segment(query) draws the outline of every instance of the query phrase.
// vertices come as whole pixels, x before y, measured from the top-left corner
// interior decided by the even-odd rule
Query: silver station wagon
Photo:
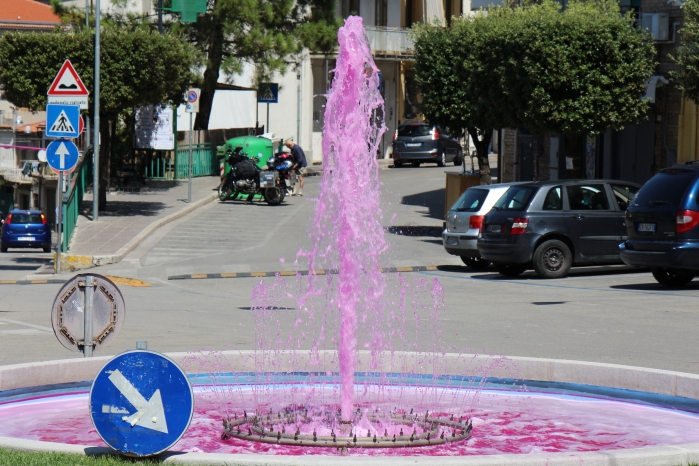
[[[446,227],[442,234],[443,244],[449,254],[460,256],[462,260],[467,266],[478,269],[486,268],[491,262],[481,258],[477,248],[478,234],[483,218],[500,198],[511,186],[524,183],[522,182],[475,186],[467,189],[447,212]]]

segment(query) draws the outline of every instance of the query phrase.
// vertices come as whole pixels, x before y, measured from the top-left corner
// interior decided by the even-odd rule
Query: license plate
[[[500,233],[502,230],[502,226],[500,225],[488,225],[487,230],[488,232],[493,233]]]
[[[652,223],[639,223],[638,226],[638,231],[641,232],[655,232],[656,228],[656,224]]]
[[[35,237],[21,237],[20,236],[19,241],[35,241]]]
[[[453,246],[455,246],[459,244],[459,240],[458,237],[448,236],[445,239],[445,241],[446,245]]]
[[[406,143],[406,147],[421,147],[422,145],[422,143]]]

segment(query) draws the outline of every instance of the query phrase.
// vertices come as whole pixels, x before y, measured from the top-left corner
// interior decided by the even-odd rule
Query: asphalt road
[[[450,348],[482,353],[606,362],[699,373],[699,344],[697,340],[699,279],[683,290],[669,290],[656,283],[650,273],[616,267],[575,269],[567,279],[541,280],[530,271],[515,279],[506,279],[490,269],[474,272],[460,265],[460,259],[445,254],[438,236],[442,224],[444,169],[425,166],[418,169],[410,168],[381,171],[385,226],[391,248],[384,260],[385,265],[438,265],[440,270],[404,274],[408,282],[437,279],[444,289],[445,307],[436,320],[428,308],[416,307],[421,322],[438,321],[443,331],[440,337]],[[304,198],[291,197],[283,207],[215,202],[159,231],[120,263],[92,270],[97,273],[136,277],[153,285],[145,288],[121,287],[128,311],[121,335],[101,354],[113,354],[135,347],[135,341],[148,340],[149,348],[158,351],[195,351],[202,349],[252,348],[256,328],[250,298],[257,282],[271,283],[274,278],[248,278],[185,280],[167,280],[170,275],[240,271],[278,271],[304,267],[304,263],[293,265],[297,250],[308,245],[307,233],[311,220],[320,178],[308,178]],[[51,331],[50,308],[60,285],[0,285],[0,364],[81,357],[61,347]],[[293,310],[277,310],[282,321]],[[8,263],[3,256],[0,269]],[[394,275],[386,279],[393,284]]]

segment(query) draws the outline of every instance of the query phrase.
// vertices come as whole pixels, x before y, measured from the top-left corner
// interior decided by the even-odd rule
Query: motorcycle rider
[[[299,180],[298,187],[298,195],[302,197],[303,195],[304,179],[303,175],[306,173],[307,162],[304,151],[299,145],[294,143],[293,139],[291,137],[285,141],[285,145],[291,152],[294,157],[295,163],[293,167],[295,170]],[[297,195],[295,192],[291,195],[293,196]],[[293,190],[296,191],[296,184]]]

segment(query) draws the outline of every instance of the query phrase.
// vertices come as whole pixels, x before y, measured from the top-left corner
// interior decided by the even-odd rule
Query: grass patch
[[[137,465],[142,466],[160,464],[160,461],[149,459],[136,459],[126,458],[114,455],[104,455],[86,456],[73,454],[46,452],[28,452],[0,449],[0,466],[120,466],[129,465],[133,466]]]

